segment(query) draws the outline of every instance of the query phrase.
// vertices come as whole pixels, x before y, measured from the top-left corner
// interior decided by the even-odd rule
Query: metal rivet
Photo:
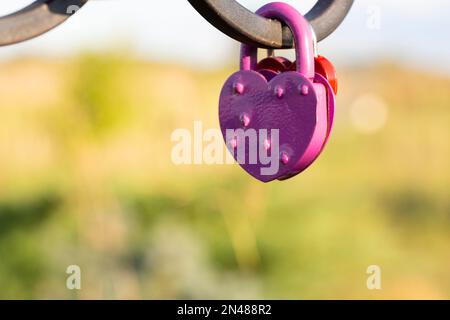
[[[290,159],[289,160],[289,156],[286,152],[282,152],[280,155],[280,160],[282,164],[286,165],[288,164]]]
[[[238,82],[236,82],[235,84],[234,82],[233,88],[235,93],[238,94],[242,94],[244,91],[244,85],[242,83]]]
[[[234,138],[230,140],[229,143],[229,144],[232,149],[236,149],[238,145],[237,139],[235,138]]]
[[[309,87],[306,85],[301,85],[299,88],[300,93],[305,96],[309,94]]]
[[[249,125],[251,120],[249,115],[245,113],[244,113],[240,115],[240,121],[243,126],[246,127]]]
[[[280,86],[276,86],[274,90],[275,95],[279,98],[282,98],[284,94],[284,89]]]
[[[264,142],[264,146],[265,150],[269,150],[271,147],[271,141],[270,139],[266,139]]]

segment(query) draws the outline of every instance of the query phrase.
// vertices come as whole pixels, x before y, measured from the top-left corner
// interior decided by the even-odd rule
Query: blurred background
[[[218,128],[218,96],[225,79],[238,68],[238,44],[209,25],[185,0],[165,1],[131,0],[92,0],[64,24],[45,35],[22,44],[0,49],[0,298],[65,299],[273,298],[278,299],[391,299],[450,299],[450,46],[445,32],[450,29],[450,2],[443,0],[386,1],[358,0],[344,23],[331,37],[320,43],[319,52],[336,63],[340,82],[336,125],[330,143],[321,158],[306,172],[292,180],[265,185],[253,180],[236,165],[175,166],[171,159],[171,133],[178,128],[193,130],[193,121],[202,121],[205,128]],[[73,291],[66,289],[67,266],[79,265],[82,273],[82,289]],[[382,272],[382,290],[368,290],[366,269],[369,265],[379,265]],[[0,5],[0,15],[10,13],[33,1],[3,0]],[[286,1],[305,13],[316,1]],[[239,0],[254,11],[268,1]],[[278,53],[292,57],[292,51]]]

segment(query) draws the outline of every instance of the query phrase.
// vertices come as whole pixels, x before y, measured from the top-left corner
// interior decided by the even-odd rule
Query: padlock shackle
[[[314,54],[313,37],[310,25],[308,21],[293,7],[285,3],[279,2],[275,2],[264,5],[256,13],[261,16],[270,19],[276,19],[288,26],[292,32],[295,44],[296,60],[297,71],[309,79],[313,79],[315,75],[314,62]],[[241,70],[255,70],[257,63],[257,47],[243,43],[241,47]]]

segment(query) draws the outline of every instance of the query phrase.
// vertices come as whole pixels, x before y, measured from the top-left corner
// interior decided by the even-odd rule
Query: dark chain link
[[[84,5],[89,0],[39,0],[17,12],[0,18],[0,46],[12,44],[24,41],[40,35],[52,29],[62,23]]]
[[[264,48],[290,48],[294,45],[291,31],[287,27],[283,26],[279,22],[263,18],[253,13],[234,0],[188,0],[193,7],[207,20],[218,29],[233,38],[241,42]],[[323,40],[336,30],[346,17],[353,4],[354,0],[318,0],[317,4],[313,7],[306,17],[310,22],[316,34],[318,42]]]

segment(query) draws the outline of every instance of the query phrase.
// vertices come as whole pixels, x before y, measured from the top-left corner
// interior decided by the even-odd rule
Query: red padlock
[[[279,74],[290,70],[292,62],[286,58],[282,57],[269,56],[259,62],[256,68],[257,71],[266,78],[267,81],[269,81]]]
[[[257,70],[261,72],[269,80],[278,74],[288,71],[296,71],[296,64],[283,57],[268,57],[258,62]],[[333,89],[334,92],[337,96],[338,90],[338,82],[337,78],[336,71],[333,64],[329,60],[323,56],[317,56],[315,59],[315,72],[318,73],[327,79]]]
[[[337,95],[338,91],[338,81],[335,67],[334,66],[328,59],[323,56],[318,55],[315,59],[315,72],[321,75],[328,80],[335,94]],[[296,63],[294,62],[291,66],[290,71],[296,71]]]
[[[265,69],[272,70],[276,72],[283,72],[287,71],[291,68],[292,62],[286,58],[278,56],[273,56],[275,57],[268,57],[262,60],[258,63],[257,69],[262,70],[260,69]]]
[[[334,66],[328,59],[320,55],[315,58],[315,71],[325,77],[328,81],[333,89],[334,92],[337,96],[338,90],[338,81],[335,67]]]

